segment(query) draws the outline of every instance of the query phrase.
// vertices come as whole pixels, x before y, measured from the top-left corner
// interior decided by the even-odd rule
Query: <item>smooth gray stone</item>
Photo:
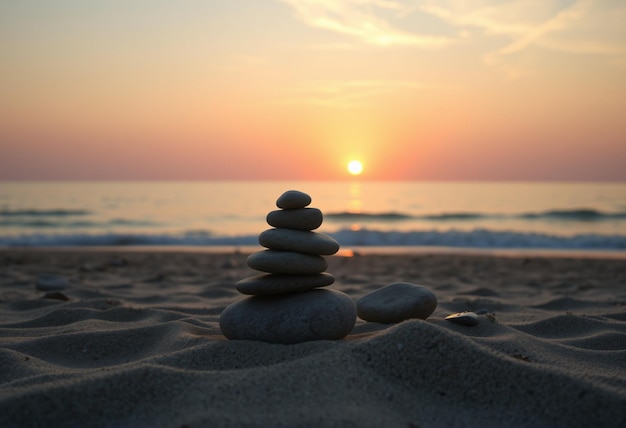
[[[339,243],[333,238],[325,234],[316,232],[277,228],[279,229],[269,229],[263,232],[259,236],[259,244],[267,248],[274,250],[291,251],[321,255],[331,255],[336,253],[340,247]]]
[[[311,197],[307,194],[300,191],[294,190],[288,190],[279,197],[276,202],[277,207],[285,209],[302,208],[307,206],[312,202]]]
[[[59,276],[51,274],[42,274],[37,277],[36,281],[36,285],[37,289],[45,291],[56,291],[64,289],[69,286],[69,281],[64,277]]]
[[[321,255],[306,254],[294,252],[271,250],[264,250],[250,255],[247,260],[248,266],[252,269],[270,273],[281,274],[310,275],[321,273],[327,269],[327,262]]]
[[[268,224],[274,227],[311,231],[320,227],[323,221],[323,214],[318,208],[298,208],[294,209],[276,210],[269,212],[266,218]]]
[[[449,315],[445,319],[452,322],[463,325],[469,326],[473,326],[477,325],[479,321],[478,316],[475,312],[467,311],[466,312],[462,312]]]
[[[324,287],[332,284],[336,280],[333,275],[326,273],[312,275],[287,275],[265,274],[249,277],[241,280],[236,284],[236,288],[241,294],[256,295],[271,295],[275,294],[299,292],[305,291],[320,287]]]
[[[47,293],[42,297],[45,299],[51,299],[63,301],[67,301],[71,300],[69,297],[62,293],[57,291],[52,291]]]
[[[356,320],[356,311],[352,299],[345,294],[334,290],[315,289],[300,293],[282,294],[274,296],[251,296],[230,305],[221,313],[219,321],[221,331],[228,339],[239,340],[255,340],[273,343],[291,344],[315,340],[340,340],[351,332]]]
[[[362,319],[370,322],[387,323],[395,323],[414,318],[425,319],[433,313],[437,305],[437,299],[435,295],[425,287],[411,283],[401,282],[391,284],[374,291],[360,298],[356,303],[358,316]]]

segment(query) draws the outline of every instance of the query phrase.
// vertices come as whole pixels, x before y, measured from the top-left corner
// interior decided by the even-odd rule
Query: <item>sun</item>
[[[363,166],[361,162],[357,160],[351,160],[347,165],[347,169],[350,174],[355,176],[361,174],[363,170]]]

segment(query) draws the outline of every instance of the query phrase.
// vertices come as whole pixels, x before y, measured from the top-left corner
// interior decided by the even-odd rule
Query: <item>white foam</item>
[[[591,250],[626,250],[626,235],[609,235],[591,234],[568,236],[562,236],[534,233],[511,232],[482,229],[467,231],[454,230],[440,231],[433,230],[423,231],[384,231],[365,229],[357,230],[343,229],[330,234],[344,247],[366,246],[387,247],[442,247],[500,249],[568,249]],[[208,234],[189,233],[185,234],[129,234],[110,233],[106,234],[34,234],[4,237],[0,237],[0,247],[96,246],[245,246],[258,244],[257,235],[226,236],[216,236]]]

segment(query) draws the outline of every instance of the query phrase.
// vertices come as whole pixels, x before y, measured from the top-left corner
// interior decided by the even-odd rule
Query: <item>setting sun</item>
[[[361,174],[363,170],[363,166],[361,162],[357,160],[352,160],[347,164],[347,168],[348,172],[352,175],[357,175]]]

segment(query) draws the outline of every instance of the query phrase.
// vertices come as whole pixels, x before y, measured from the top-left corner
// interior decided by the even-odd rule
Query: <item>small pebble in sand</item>
[[[473,326],[477,325],[479,321],[476,313],[469,311],[465,311],[467,312],[462,312],[449,315],[445,319],[452,322],[463,325],[469,326]]]
[[[480,309],[474,312],[478,315],[486,315],[490,312],[488,310],[483,308],[484,309]]]
[[[239,264],[236,259],[231,259],[224,261],[221,266],[224,269],[233,269],[239,267]]]
[[[64,294],[60,292],[47,292],[43,297],[43,298],[63,301],[68,301],[71,299],[68,297]]]
[[[276,207],[284,209],[290,209],[303,208],[309,205],[312,201],[311,197],[307,194],[300,191],[294,190],[288,190],[279,197],[276,202]]]
[[[52,291],[61,290],[69,286],[69,282],[66,278],[52,274],[40,274],[36,280],[36,285],[37,289],[44,291]]]
[[[118,257],[116,257],[109,260],[109,266],[116,267],[126,266],[128,264],[128,260],[124,258]]]
[[[411,318],[425,319],[433,313],[437,306],[437,298],[430,290],[423,286],[405,282],[401,282],[388,285],[372,292],[362,297],[356,303],[358,317],[367,321],[389,324],[387,323],[397,323]]]

